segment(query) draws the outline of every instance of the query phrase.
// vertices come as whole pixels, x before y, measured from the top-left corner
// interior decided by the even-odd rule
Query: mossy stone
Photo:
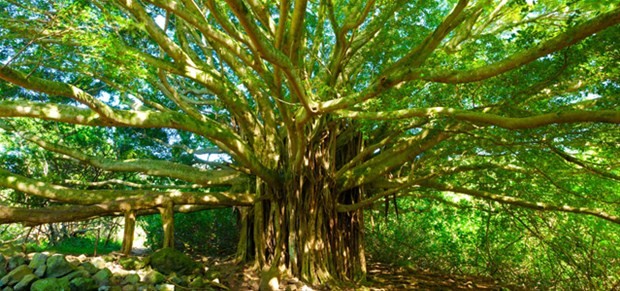
[[[174,272],[180,275],[187,275],[201,272],[200,271],[200,265],[188,256],[181,252],[177,250],[170,248],[164,248],[157,251],[150,256],[150,264],[152,268],[164,274],[170,274]]]
[[[33,291],[47,291],[51,290],[62,291],[70,291],[71,289],[69,281],[65,278],[45,278],[47,279],[38,280],[33,283],[30,290]]]

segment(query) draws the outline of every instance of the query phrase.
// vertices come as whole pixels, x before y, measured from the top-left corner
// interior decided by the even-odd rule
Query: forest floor
[[[353,286],[343,286],[337,287],[328,285],[311,287],[303,285],[297,278],[285,278],[280,281],[280,290],[287,290],[403,290],[526,290],[515,286],[503,285],[489,278],[440,274],[427,271],[415,270],[392,266],[381,263],[369,263],[367,281],[361,285]],[[236,265],[230,260],[213,262],[213,266],[221,274],[220,281],[232,290],[258,290],[259,284],[259,277],[255,269],[250,266],[242,266]]]
[[[389,264],[373,262],[368,265],[367,281],[360,285],[338,286],[323,285],[319,286],[307,286],[296,278],[283,278],[280,282],[280,290],[401,290],[526,290],[518,287],[501,284],[489,278],[469,276],[464,276],[435,273],[429,271],[391,266]],[[235,264],[232,259],[202,257],[194,256],[197,260],[211,271],[216,273],[219,282],[231,290],[258,290],[259,284],[259,272],[251,266]],[[7,248],[7,246],[0,246],[0,253],[9,256],[19,253],[18,248]],[[150,252],[146,249],[133,248],[133,256],[148,256]],[[115,264],[119,268],[123,268],[119,265]],[[185,288],[180,290],[189,290]]]

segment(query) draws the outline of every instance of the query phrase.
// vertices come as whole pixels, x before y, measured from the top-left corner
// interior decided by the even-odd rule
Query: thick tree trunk
[[[164,233],[163,245],[162,248],[174,248],[174,212],[173,205],[172,201],[169,200],[164,202],[162,207],[158,208],[161,216]]]
[[[311,284],[319,284],[334,280],[359,281],[365,279],[366,265],[363,244],[363,214],[362,210],[344,213],[337,213],[336,208],[337,203],[350,204],[362,200],[362,190],[357,188],[342,192],[338,191],[332,178],[337,165],[359,150],[359,140],[344,148],[353,148],[352,154],[335,149],[335,142],[320,144],[306,151],[305,165],[288,179],[280,189],[258,180],[256,190],[257,197],[255,205],[242,211],[241,239],[238,251],[238,259],[255,259],[260,270],[269,265],[272,271],[276,268],[285,269],[291,274]],[[336,153],[343,156],[335,157]]]
[[[292,274],[309,283],[323,283],[333,280],[363,280],[366,272],[366,265],[363,244],[363,211],[340,213],[335,211],[335,199],[328,187],[320,187],[321,183],[299,189],[294,195],[285,195],[279,200],[266,201],[257,203],[255,207],[248,209],[242,230],[238,256],[248,258],[248,254],[254,254],[254,258],[260,267],[269,266],[273,268],[282,266]],[[359,190],[343,193],[346,198],[343,202],[360,200]]]
[[[136,220],[136,210],[130,210],[125,212],[124,232],[121,252],[125,255],[130,255],[133,245],[134,236]]]

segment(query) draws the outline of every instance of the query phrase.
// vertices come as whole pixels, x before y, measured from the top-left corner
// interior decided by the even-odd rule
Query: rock
[[[171,284],[160,284],[155,286],[155,289],[159,291],[173,291],[175,290],[175,286]]]
[[[185,285],[186,282],[175,273],[171,273],[168,277],[168,281],[169,281],[175,284],[180,285]]]
[[[116,260],[114,256],[112,255],[106,255],[102,256],[105,261],[108,262],[114,262]]]
[[[89,274],[93,275],[99,271],[99,269],[103,269],[105,266],[105,262],[103,266],[104,267],[99,268],[94,265],[93,263],[89,262],[85,262],[80,265],[80,266],[84,268]]]
[[[159,272],[154,270],[148,272],[144,278],[144,282],[150,284],[159,284],[165,281],[165,276]]]
[[[70,281],[71,281],[75,278],[81,277],[88,278],[90,277],[90,273],[83,269],[78,269],[74,271],[63,277],[66,278]]]
[[[47,267],[45,264],[40,266],[36,269],[35,268],[34,274],[40,278],[44,277],[45,273],[47,269]]]
[[[30,290],[30,287],[34,281],[38,279],[39,278],[35,275],[33,274],[29,274],[25,276],[14,286],[14,290],[17,291],[23,291]]]
[[[20,265],[14,269],[6,275],[1,279],[0,280],[0,287],[8,286],[12,286],[16,284],[20,281],[26,276],[32,274],[32,270],[26,265]]]
[[[102,269],[106,267],[106,263],[104,259],[99,257],[96,257],[92,259],[91,262],[97,269]]]
[[[121,285],[121,283],[124,279],[122,275],[118,274],[114,273],[116,274],[113,274],[109,281],[109,284],[112,285]]]
[[[47,267],[45,277],[50,278],[58,278],[63,276],[75,270],[77,268],[67,261],[64,256],[60,255],[53,255],[47,259],[46,265]]]
[[[98,290],[98,285],[96,281],[92,278],[80,277],[76,277],[70,281],[71,290],[80,290],[91,291]]]
[[[137,274],[128,274],[121,283],[121,285],[134,284],[136,284],[140,282],[140,276]]]
[[[138,258],[134,257],[124,257],[126,258],[121,258],[118,263],[125,269],[128,270],[136,270],[144,268],[146,264],[145,263],[144,261]]]
[[[156,291],[156,289],[151,285],[139,285],[138,287],[138,291]]]
[[[70,281],[70,285],[73,291],[74,290],[87,291],[91,291],[98,290],[98,284],[93,278],[77,277]]]
[[[150,256],[150,265],[156,270],[164,274],[169,274],[173,272],[178,273],[176,274],[186,275],[200,272],[200,265],[193,260],[188,256],[181,252],[172,248],[164,248],[157,251]]]
[[[98,271],[94,276],[93,274],[93,278],[101,287],[101,285],[105,285],[109,282],[111,277],[112,277],[112,273],[109,269],[105,268]]]
[[[69,263],[76,267],[78,267],[82,262],[79,258],[79,257],[68,255],[66,255],[65,258]]]
[[[44,266],[48,257],[48,255],[43,253],[35,253],[33,257],[28,266],[32,269],[35,270],[41,266]]]
[[[4,276],[9,272],[6,271],[7,259],[3,256],[5,255],[0,254],[0,278]]]
[[[57,291],[63,290],[67,291],[71,290],[69,281],[64,278],[45,278],[47,279],[38,280],[33,283],[30,290],[33,291],[40,291],[59,290]]]
[[[276,268],[271,268],[267,266],[265,266],[262,271],[261,274],[260,281],[259,290],[279,290],[279,275],[280,277],[279,270]]]
[[[26,262],[26,260],[24,256],[22,255],[15,255],[17,256],[12,256],[8,261],[8,270],[10,271],[15,269],[20,266],[25,264]]]

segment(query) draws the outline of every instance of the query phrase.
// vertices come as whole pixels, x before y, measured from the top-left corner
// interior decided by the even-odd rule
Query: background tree
[[[2,94],[0,114],[10,126],[9,132],[60,156],[103,171],[121,182],[110,190],[57,186],[41,177],[26,177],[9,169],[0,169],[0,185],[33,195],[67,203],[93,205],[108,212],[155,208],[165,203],[252,206],[243,208],[238,259],[253,259],[259,264],[285,268],[309,282],[364,278],[366,264],[363,245],[364,208],[405,197],[438,197],[445,193],[458,193],[494,203],[537,210],[588,214],[617,224],[618,182],[618,100],[618,46],[620,9],[614,1],[457,1],[292,1],[266,2],[250,0],[138,1],[30,1],[24,4],[9,0],[0,4],[0,74]],[[79,141],[64,140],[56,126],[99,126],[105,141],[94,151],[83,151]],[[41,119],[40,127],[22,127],[20,118]],[[202,153],[222,153],[220,163],[200,159]],[[126,181],[132,174],[141,178],[137,185]],[[107,142],[123,152],[106,151]]]

